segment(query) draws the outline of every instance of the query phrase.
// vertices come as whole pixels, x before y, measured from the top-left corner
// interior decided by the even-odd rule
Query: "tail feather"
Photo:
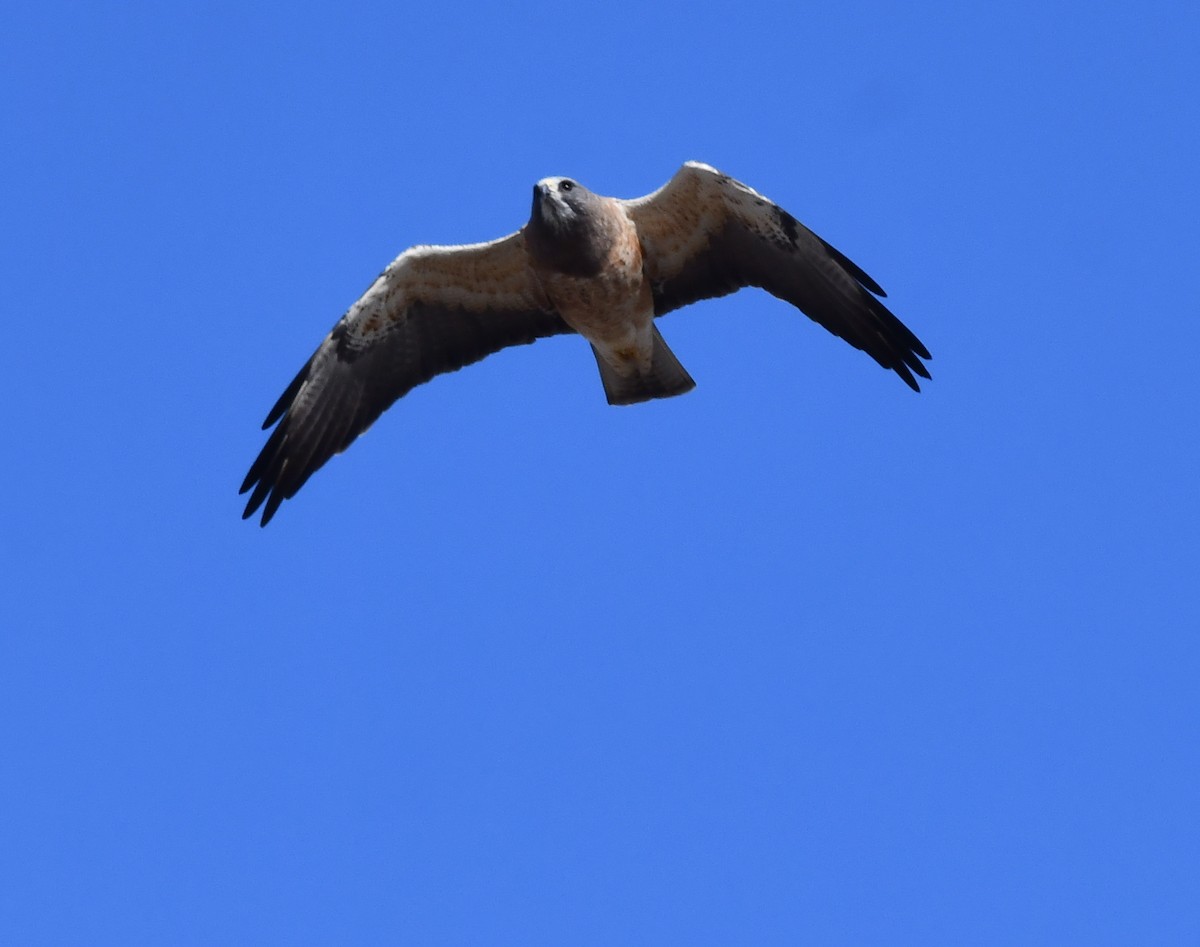
[[[656,326],[652,326],[653,344],[651,363],[647,371],[634,370],[625,375],[611,364],[593,347],[608,402],[613,405],[626,405],[683,394],[695,387],[695,383],[662,338]]]

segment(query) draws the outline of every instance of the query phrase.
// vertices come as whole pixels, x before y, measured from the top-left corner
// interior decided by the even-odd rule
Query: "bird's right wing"
[[[397,399],[437,374],[457,370],[503,348],[571,331],[550,304],[529,268],[522,232],[489,243],[449,247],[413,247],[394,261],[339,321],[277,401],[263,424],[264,429],[279,422],[248,472],[240,492],[252,491],[243,516],[248,518],[265,502],[261,525],[268,523],[282,501],[289,498],[333,455],[344,450]]]
[[[701,299],[725,295],[745,286],[758,286],[801,309],[807,316],[891,370],[915,390],[920,390],[914,376],[931,377],[921,360],[931,356],[917,337],[875,297],[885,295],[879,285],[852,261],[799,223],[793,216],[747,186],[703,164],[688,161],[663,188],[643,198],[622,202],[638,230],[646,271],[652,283],[656,316]]]

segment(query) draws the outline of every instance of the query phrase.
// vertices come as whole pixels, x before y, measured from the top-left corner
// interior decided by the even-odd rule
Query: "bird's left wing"
[[[268,413],[263,429],[279,421],[248,473],[239,492],[252,491],[242,518],[249,518],[265,502],[262,525],[333,455],[344,450],[394,402],[416,386],[442,373],[457,370],[504,348],[571,331],[550,304],[528,265],[522,232],[489,243],[450,247],[413,247],[394,261],[338,322]]]
[[[875,297],[885,295],[880,286],[857,265],[797,221],[792,215],[744,184],[701,163],[687,162],[661,189],[643,198],[621,202],[638,229],[646,271],[651,280],[656,316],[701,299],[725,295],[745,286],[758,286],[791,303],[828,330],[873,357],[882,366],[893,371],[915,390],[920,390],[913,374],[930,378],[921,360],[931,358],[927,349],[911,331]]]

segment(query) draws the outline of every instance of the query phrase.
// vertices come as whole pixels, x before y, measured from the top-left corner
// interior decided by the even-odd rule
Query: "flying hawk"
[[[928,379],[926,347],[877,298],[886,294],[861,268],[756,191],[704,164],[689,161],[659,191],[635,200],[598,196],[571,178],[547,177],[534,186],[531,218],[520,231],[492,242],[458,246],[415,246],[397,257],[341,318],[268,413],[263,429],[279,422],[247,474],[240,492],[252,491],[242,518],[263,506],[262,525],[333,455],[344,450],[397,399],[438,374],[457,370],[503,348],[575,331],[591,344],[609,404],[629,404],[686,393],[696,384],[661,337],[653,319],[697,300],[725,295],[745,286],[757,286],[790,303],[918,390],[914,374]]]

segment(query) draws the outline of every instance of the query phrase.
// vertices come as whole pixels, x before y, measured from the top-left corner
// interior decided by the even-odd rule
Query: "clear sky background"
[[[7,348],[0,384],[5,442],[0,540],[0,942],[7,944],[1200,943],[1200,644],[1197,256],[1200,16],[1194,3],[639,4],[341,4],[253,9],[239,3],[17,4],[0,34],[0,263]],[[588,346],[570,336],[507,352],[413,392],[261,529],[242,520],[237,487],[263,440],[261,418],[336,319],[393,256],[412,244],[485,241],[525,222],[533,180],[560,173],[617,197],[649,193],[689,158],[707,161],[769,195],[865,268],[935,355],[921,395],[778,300],[753,290],[669,315],[659,326],[699,386],[686,397],[625,409],[607,407]]]

